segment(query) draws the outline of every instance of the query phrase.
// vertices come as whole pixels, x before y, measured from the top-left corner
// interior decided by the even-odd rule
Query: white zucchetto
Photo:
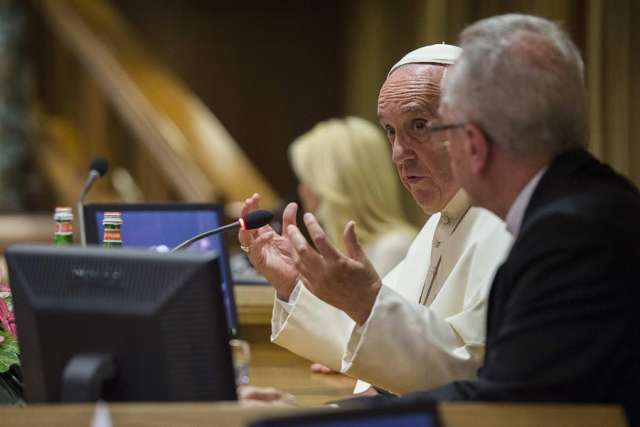
[[[459,47],[442,43],[422,47],[409,52],[392,67],[388,74],[389,75],[396,69],[401,66],[408,64],[431,63],[450,65],[454,63],[462,51]]]

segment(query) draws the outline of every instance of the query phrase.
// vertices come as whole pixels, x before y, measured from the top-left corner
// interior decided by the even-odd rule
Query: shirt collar
[[[455,225],[459,222],[470,207],[470,202],[467,193],[461,188],[448,203],[441,212],[441,217],[440,221],[446,224],[450,223]]]
[[[534,175],[521,191],[509,210],[505,220],[506,224],[506,229],[511,233],[514,238],[518,236],[524,215],[525,211],[534,192],[540,180],[548,168],[549,167],[544,167]]]

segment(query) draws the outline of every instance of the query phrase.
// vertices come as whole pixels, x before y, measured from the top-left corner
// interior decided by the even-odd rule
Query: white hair
[[[576,46],[559,26],[543,18],[525,15],[507,14],[482,20],[465,29],[461,35],[462,54],[447,74],[443,90],[443,101],[458,119],[478,124],[494,142],[513,154],[522,155],[537,153],[553,156],[561,152],[584,145],[586,137],[586,94],[584,86],[583,63]]]

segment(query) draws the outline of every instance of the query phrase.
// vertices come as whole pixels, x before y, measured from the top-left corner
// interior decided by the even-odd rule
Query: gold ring
[[[243,252],[248,253],[249,253],[250,247],[246,246],[240,245],[240,248]]]

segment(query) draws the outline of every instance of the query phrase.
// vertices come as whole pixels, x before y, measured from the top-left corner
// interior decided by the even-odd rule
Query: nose
[[[400,163],[407,160],[415,157],[415,154],[408,141],[399,133],[396,136],[396,137],[392,146],[392,161],[395,163]]]

